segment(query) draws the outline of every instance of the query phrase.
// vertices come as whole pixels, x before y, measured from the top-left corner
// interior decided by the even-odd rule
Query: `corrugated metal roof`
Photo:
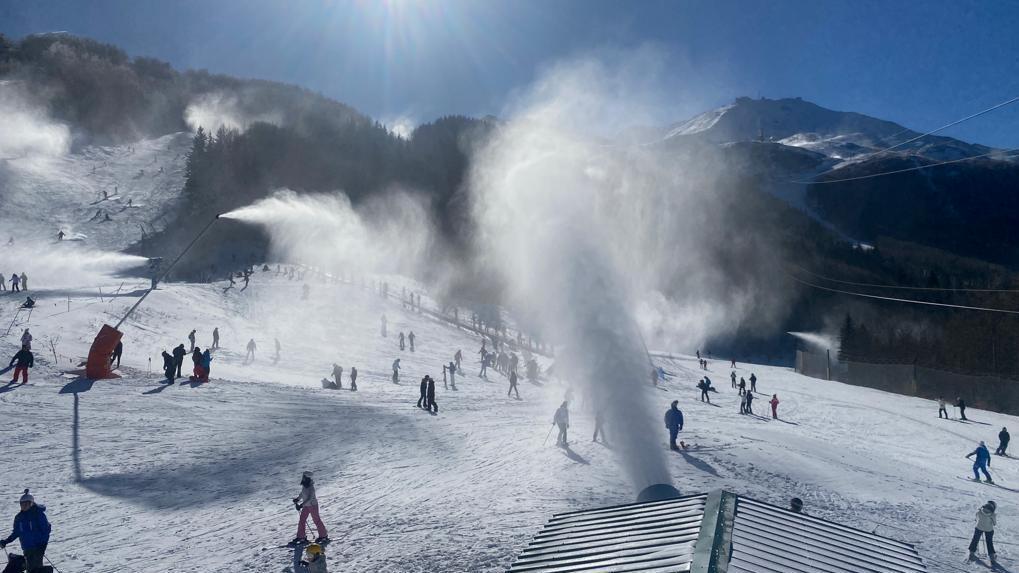
[[[732,538],[731,557],[728,566],[729,572],[781,573],[910,573],[927,571],[914,547],[908,544],[810,516],[796,513],[744,497],[737,497]]]
[[[668,500],[565,513],[554,516],[538,534],[510,569],[509,573],[636,572],[785,573],[918,573],[927,571],[924,563],[912,545],[726,492],[717,490],[711,493],[687,496]]]
[[[511,569],[511,573],[562,572],[624,572],[651,571],[665,573],[689,571],[704,512],[706,493],[662,501],[559,514],[551,519],[523,552]]]

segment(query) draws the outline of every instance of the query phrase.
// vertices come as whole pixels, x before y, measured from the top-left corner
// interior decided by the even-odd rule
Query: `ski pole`
[[[46,560],[53,569],[54,569],[55,573],[61,573],[60,571],[53,563],[49,558],[49,557],[44,555],[44,556]]]
[[[547,444],[547,441],[550,436],[551,433],[554,428],[554,424],[553,424],[546,436],[546,437],[543,442],[543,446]]]

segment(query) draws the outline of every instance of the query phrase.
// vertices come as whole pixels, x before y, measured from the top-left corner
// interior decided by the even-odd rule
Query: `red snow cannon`
[[[111,369],[111,356],[116,346],[122,337],[123,333],[105,323],[92,343],[88,356],[85,368],[85,377],[94,380],[117,378]]]

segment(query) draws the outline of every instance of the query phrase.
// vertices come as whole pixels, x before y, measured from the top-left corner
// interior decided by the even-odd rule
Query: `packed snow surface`
[[[608,444],[590,442],[594,419],[578,389],[571,404],[570,450],[545,442],[554,411],[567,392],[567,382],[544,376],[538,384],[520,380],[521,400],[506,397],[506,378],[492,371],[486,380],[478,376],[479,337],[428,315],[412,312],[360,285],[310,281],[310,299],[301,301],[301,283],[259,271],[245,291],[217,285],[170,284],[153,293],[125,325],[121,379],[89,382],[70,374],[103,322],[113,324],[142,291],[144,283],[114,280],[70,290],[31,285],[39,304],[32,313],[15,311],[21,297],[0,294],[4,322],[0,349],[12,355],[25,327],[31,329],[37,361],[29,384],[0,386],[0,431],[4,462],[0,466],[0,526],[14,516],[20,491],[28,486],[47,510],[54,529],[47,556],[64,572],[278,572],[288,570],[292,552],[280,546],[295,536],[297,515],[290,500],[298,494],[301,471],[314,471],[323,518],[333,541],[327,551],[331,571],[503,571],[552,513],[633,501],[635,497],[611,449],[613,428],[607,428]],[[738,395],[730,387],[728,361],[710,360],[707,373],[688,355],[657,359],[674,376],[659,388],[639,387],[653,399],[657,418],[677,399],[687,419],[681,437],[691,448],[678,454],[666,451],[667,433],[659,419],[655,440],[681,493],[723,488],[784,506],[793,495],[802,498],[809,513],[917,544],[932,571],[969,570],[963,560],[976,509],[990,498],[998,502],[1000,559],[1009,568],[1019,486],[1019,461],[995,456],[991,470],[1001,485],[968,483],[970,462],[963,457],[982,439],[992,445],[1001,426],[1018,427],[1013,417],[970,409],[970,422],[938,419],[934,402],[800,376],[789,369],[738,364],[736,376],[757,375],[760,392],[754,410],[763,415],[772,393],[780,397],[779,420],[738,414]],[[194,328],[200,348],[210,343],[213,326],[222,334],[208,384],[162,384],[160,351],[180,344]],[[359,368],[358,391],[321,389],[334,361],[344,367],[344,387],[351,365]],[[419,379],[427,373],[438,381],[437,416],[416,408]],[[457,390],[443,388],[441,364],[464,351],[466,376],[457,376]],[[709,404],[699,402],[695,382],[707,374],[719,391]],[[397,334],[415,332],[416,352],[398,350]],[[392,361],[402,358],[401,384],[390,381]],[[246,361],[244,346],[252,337],[258,346],[253,362]],[[379,334],[382,313],[388,317],[388,338]],[[276,360],[274,338],[283,348]]]

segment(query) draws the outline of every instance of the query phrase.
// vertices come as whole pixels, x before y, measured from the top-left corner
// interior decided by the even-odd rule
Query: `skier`
[[[195,347],[194,351],[192,352],[191,357],[193,364],[193,372],[192,379],[197,381],[203,379],[203,356],[199,347]]]
[[[957,397],[956,407],[958,407],[960,412],[960,418],[965,421],[968,421],[965,414],[966,405],[964,400],[960,397]]]
[[[777,420],[777,408],[780,402],[777,397],[777,394],[773,394],[773,396],[769,403],[771,405],[772,413],[772,418]]]
[[[19,501],[20,505],[20,512],[15,516],[12,534],[0,541],[0,548],[4,548],[14,540],[19,539],[29,572],[41,571],[43,567],[43,562],[51,531],[51,526],[45,514],[45,506],[36,504],[33,496],[29,493],[29,489],[25,489]]]
[[[307,517],[311,517],[318,531],[318,536],[314,543],[328,542],[328,537],[326,529],[319,515],[319,509],[313,479],[313,472],[305,471],[302,475],[301,483],[302,489],[300,495],[292,500],[300,513],[297,535],[293,542],[294,545],[307,543],[305,532]]]
[[[943,414],[945,419],[949,419],[946,407],[946,402],[943,397],[939,396],[938,400],[939,408],[938,415],[940,420]]]
[[[410,331],[409,335],[408,336],[409,348],[411,352],[415,352],[415,343],[414,345],[415,337],[413,331]]]
[[[176,362],[173,356],[165,351],[162,352],[164,374],[168,383],[173,383],[176,366]]]
[[[700,389],[701,393],[700,399],[702,402],[706,401],[710,404],[710,398],[708,394],[709,383],[706,377],[697,384],[697,388]]]
[[[701,358],[701,354],[699,350],[700,349],[696,350],[696,356],[699,362],[700,362]]]
[[[449,373],[450,383],[453,390],[456,390],[455,379],[457,368],[454,362],[450,362],[447,368]]]
[[[178,345],[180,346],[174,348],[173,352],[173,356],[175,360],[176,370],[176,377],[181,377],[182,373],[181,371],[184,358],[187,353],[185,349],[183,344]]]
[[[1010,436],[1007,430],[1004,426],[1001,431],[998,435],[999,439],[999,445],[995,452],[996,455],[1005,456],[1007,455],[1006,450],[1008,446],[1010,440]]]
[[[438,408],[435,398],[435,381],[428,375],[426,375],[427,384],[426,393],[427,407],[430,408],[432,413],[438,413]]]
[[[517,386],[517,382],[518,378],[515,372],[511,372],[509,376],[509,389],[507,393],[507,397],[509,397],[511,393],[516,393],[516,397],[519,401],[520,398],[519,393]]]
[[[731,368],[733,368],[733,369],[737,367],[735,359],[733,358],[731,361]]]
[[[753,393],[748,391],[745,396],[746,400],[746,414],[754,415],[752,408],[752,402],[754,398]]]
[[[739,388],[739,395],[743,396],[746,392],[746,382],[744,378],[740,376],[740,380],[738,388]]]
[[[732,389],[737,389],[737,383],[736,378],[737,378],[736,374],[733,370],[730,377],[731,381]]]
[[[308,556],[307,560],[299,560],[300,550],[295,551],[294,564],[294,573],[328,573],[326,565],[326,558],[321,545],[317,543],[311,543],[305,550],[306,555]]]
[[[974,481],[981,481],[978,473],[982,471],[986,479],[987,483],[994,483],[988,471],[991,459],[988,451],[984,442],[980,440],[978,447],[972,452],[966,455],[966,459],[975,456],[973,467]]]
[[[33,300],[31,296],[27,296],[29,297],[26,297],[26,301],[21,305],[21,308],[24,308],[29,309],[34,308],[35,304],[34,298]]]
[[[22,347],[31,350],[31,344],[33,337],[27,327],[23,332],[21,339],[21,343]]]
[[[15,272],[11,277],[11,292],[20,292],[20,278]]]
[[[28,278],[26,273],[22,272],[20,276],[21,282],[21,289],[27,291],[28,289]]]
[[[65,234],[63,230],[59,230],[58,234],[57,235],[58,242],[59,242],[63,241]]]
[[[212,358],[211,351],[207,348],[202,354],[202,359],[201,364],[203,369],[201,381],[208,381],[211,373],[211,364]]]
[[[392,380],[394,384],[399,384],[399,370],[401,369],[400,362],[399,358],[393,361],[392,368],[393,371]]]
[[[357,391],[357,387],[356,382],[358,372],[356,368],[352,366],[350,370],[351,391]]]
[[[457,370],[460,370],[462,361],[462,352],[459,348],[454,356],[454,360]]]
[[[671,450],[679,450],[676,441],[678,434],[683,428],[684,422],[682,413],[678,408],[678,400],[671,402],[671,407],[666,413],[664,419],[666,428],[669,430],[669,442]]]
[[[249,341],[246,346],[246,353],[245,362],[249,361],[253,361],[255,356],[255,351],[257,350],[257,346],[255,342],[252,337]]]
[[[190,344],[189,353],[194,351],[196,342],[196,330],[194,329],[189,333],[188,338]]]
[[[383,337],[387,337],[387,320],[385,314],[381,314],[381,336]]]
[[[427,399],[427,387],[428,379],[427,375],[421,379],[419,392],[420,392],[419,399],[417,403],[417,407],[422,408],[429,409],[429,405]]]
[[[337,389],[342,389],[342,379],[343,369],[335,363],[333,363],[332,374],[335,381],[335,385]]]
[[[567,432],[569,425],[568,403],[565,400],[556,411],[552,423],[558,427],[559,432],[556,444],[557,446],[568,447]]]
[[[487,377],[488,357],[488,353],[483,347],[480,352],[481,354],[481,369],[479,373],[479,377]]]
[[[603,444],[607,444],[607,442],[604,438],[604,432],[603,425],[604,419],[603,410],[600,409],[595,411],[595,427],[593,436],[592,441],[595,442],[597,441],[599,434],[601,434]]]
[[[22,384],[28,384],[28,369],[34,367],[34,357],[30,350],[26,347],[22,347],[22,349],[14,355],[8,367],[15,366],[13,381],[9,384],[16,384],[20,373],[22,377]]]
[[[977,510],[976,515],[977,521],[969,548],[969,560],[976,560],[976,552],[981,535],[983,535],[985,539],[988,555],[991,563],[996,565],[996,554],[994,549],[993,540],[994,528],[996,524],[996,503],[993,501],[989,501],[983,506]]]
[[[739,413],[742,414],[746,414],[747,412],[747,399],[746,394],[741,394],[740,406],[740,410]]]
[[[756,384],[757,380],[756,374],[752,373],[751,374],[750,379],[751,391],[753,392],[757,392]]]
[[[116,362],[116,368],[120,368],[120,362],[123,350],[123,345],[122,341],[118,341],[112,353],[110,360],[111,368],[115,360]]]
[[[219,341],[220,337],[218,327],[215,327],[212,333],[213,340],[212,349],[220,349]]]

